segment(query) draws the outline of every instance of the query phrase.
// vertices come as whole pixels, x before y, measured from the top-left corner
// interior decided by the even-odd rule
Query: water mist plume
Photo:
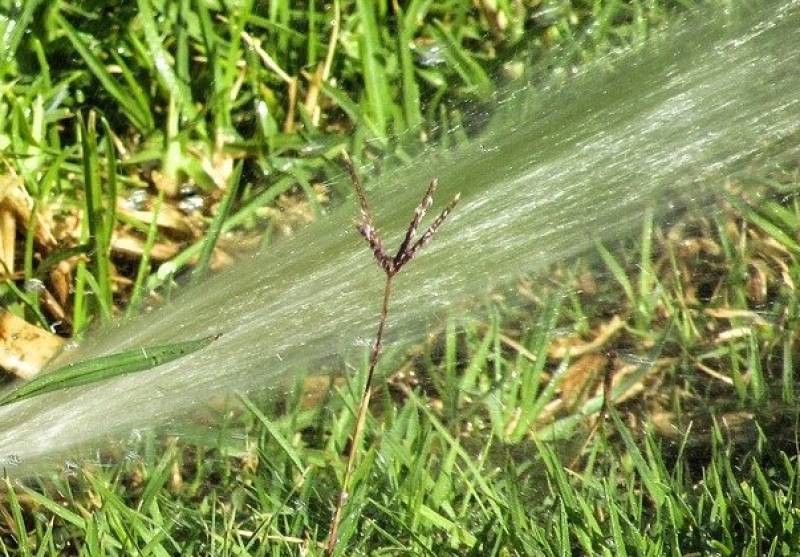
[[[797,161],[800,122],[800,0],[756,3],[736,13],[718,12],[712,21],[680,22],[644,48],[599,61],[565,83],[542,90],[523,87],[507,97],[481,138],[454,150],[429,153],[408,166],[385,173],[372,184],[372,204],[391,244],[401,238],[418,197],[418,186],[437,176],[442,199],[461,193],[462,201],[437,240],[398,278],[387,345],[418,339],[429,321],[465,299],[591,246],[594,240],[621,235],[637,226],[643,208],[653,205],[662,215],[674,206],[709,195],[729,175],[742,172],[761,173],[787,161]],[[352,207],[349,203],[325,219],[224,272],[182,292],[172,304],[111,330],[88,338],[73,357],[86,358],[139,346],[224,334],[209,347],[150,371],[71,391],[56,392],[0,409],[0,461],[13,473],[30,471],[42,463],[135,430],[155,426],[180,428],[180,415],[215,396],[238,390],[272,389],[277,396],[287,391],[293,369],[362,350],[371,337],[382,286],[380,270],[375,267],[351,227]]]

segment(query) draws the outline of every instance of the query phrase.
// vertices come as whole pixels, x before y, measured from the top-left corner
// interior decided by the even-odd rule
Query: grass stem
[[[372,346],[368,371],[362,392],[352,435],[343,482],[331,522],[326,548],[326,556],[333,557],[338,540],[338,533],[343,511],[348,499],[356,457],[364,427],[371,394],[372,383],[382,347],[383,338],[389,314],[389,302],[394,278],[407,263],[412,260],[421,248],[428,243],[459,200],[458,194],[454,198],[418,239],[414,241],[419,226],[425,214],[432,204],[433,194],[438,184],[436,178],[431,181],[420,203],[415,210],[403,240],[394,256],[390,256],[386,251],[379,232],[373,222],[373,213],[368,203],[360,177],[348,155],[344,152],[343,159],[351,179],[360,208],[360,218],[356,225],[357,230],[364,238],[372,251],[377,263],[383,270],[386,277],[380,319],[374,342]]]

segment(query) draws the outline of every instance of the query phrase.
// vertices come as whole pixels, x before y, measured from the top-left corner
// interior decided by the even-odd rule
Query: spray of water
[[[428,180],[437,175],[442,200],[461,192],[463,201],[440,236],[397,283],[388,343],[396,346],[421,334],[430,320],[523,272],[529,272],[590,247],[594,240],[623,234],[635,226],[643,208],[651,206],[662,215],[686,201],[708,198],[727,175],[745,172],[763,173],[798,156],[797,137],[800,126],[800,0],[762,2],[751,12],[719,12],[713,21],[682,22],[644,48],[607,57],[561,84],[542,89],[523,87],[507,96],[481,138],[453,150],[428,153],[409,166],[390,171],[373,181],[373,199],[378,223],[394,244]],[[317,224],[181,294],[174,302],[152,313],[87,339],[73,356],[83,358],[143,346],[222,333],[222,337],[206,349],[147,372],[80,389],[54,393],[0,409],[0,462],[12,471],[28,471],[56,457],[147,427],[179,428],[181,414],[216,395],[267,388],[280,397],[291,383],[291,371],[359,350],[372,333],[383,281],[352,226],[353,209],[349,204]]]

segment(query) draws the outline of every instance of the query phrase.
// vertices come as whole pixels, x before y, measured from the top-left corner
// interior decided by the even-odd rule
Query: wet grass
[[[445,322],[419,347],[383,360],[376,373],[382,380],[364,424],[365,448],[357,459],[337,545],[338,554],[483,555],[793,555],[799,545],[797,525],[798,463],[795,361],[797,356],[800,207],[797,168],[785,167],[755,183],[731,182],[725,207],[713,213],[693,211],[667,225],[643,216],[641,233],[498,292],[474,318]],[[346,194],[333,182],[342,148],[376,171],[431,144],[449,144],[476,131],[496,89],[515,79],[543,79],[608,50],[645,39],[677,7],[658,2],[564,3],[410,1],[404,7],[366,2],[255,3],[151,2],[1,2],[0,145],[4,170],[39,209],[25,222],[15,217],[15,255],[6,258],[0,296],[5,310],[71,337],[168,295],[176,277],[191,268],[197,280],[224,263],[226,233],[264,244],[297,222],[280,221],[288,205],[313,219]],[[346,453],[369,362],[329,383],[310,373],[285,400],[246,398],[187,417],[198,433],[177,439],[167,433],[137,435],[91,460],[66,462],[62,471],[21,482],[7,479],[0,510],[0,546],[7,555],[321,555],[346,466]],[[115,234],[135,239],[135,255],[115,247]],[[153,251],[175,247],[166,257]]]

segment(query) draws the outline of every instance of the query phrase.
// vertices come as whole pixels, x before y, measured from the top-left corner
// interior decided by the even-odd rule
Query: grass
[[[792,555],[797,552],[798,467],[796,391],[800,211],[797,169],[786,167],[753,183],[731,182],[725,209],[711,214],[699,210],[664,225],[645,213],[640,234],[554,268],[486,301],[477,318],[445,322],[425,343],[377,367],[387,385],[373,397],[340,531],[337,554],[504,555]],[[167,296],[177,275],[210,273],[225,260],[224,234],[268,244],[281,231],[299,225],[280,214],[317,218],[346,195],[335,180],[341,149],[352,152],[357,163],[374,169],[410,158],[427,144],[449,145],[480,129],[468,115],[490,108],[494,92],[515,78],[541,80],[621,45],[642,41],[680,6],[658,2],[495,2],[411,1],[402,6],[367,2],[227,3],[138,1],[125,4],[0,0],[0,145],[4,179],[23,190],[38,210],[15,220],[15,257],[6,258],[0,296],[6,311],[70,337]],[[251,399],[196,417],[215,424],[189,439],[150,434],[107,448],[99,463],[66,461],[63,471],[19,482],[7,479],[0,508],[0,546],[7,555],[321,555],[343,476],[349,439],[368,368],[367,359],[350,380],[313,388],[320,378],[306,377],[285,401]],[[613,377],[609,418],[599,421],[605,375]],[[16,457],[0,454],[9,470]],[[121,250],[119,237],[136,247]]]

